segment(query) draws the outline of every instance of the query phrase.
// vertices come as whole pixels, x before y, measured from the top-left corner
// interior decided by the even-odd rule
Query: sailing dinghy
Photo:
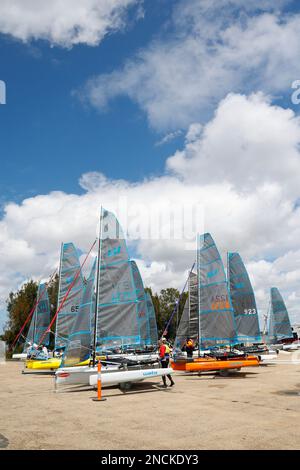
[[[236,331],[236,325],[223,264],[222,260],[212,237],[208,232],[198,238],[197,249],[197,273],[190,273],[188,285],[189,286],[188,296],[178,329],[174,347],[174,358],[172,364],[173,370],[190,371],[210,371],[234,369],[239,369],[243,367],[255,366],[259,364],[258,359],[253,356],[241,355],[222,348],[226,347],[232,348],[237,342]],[[191,338],[198,347],[198,357],[190,359],[182,358],[182,352],[186,338]]]
[[[293,333],[287,308],[280,292],[277,287],[272,287],[270,291],[271,302],[270,304],[269,321],[268,342],[276,347],[281,346],[283,350],[290,351],[297,350],[299,346],[298,342],[295,342]]]
[[[64,367],[56,372],[56,385],[68,385],[72,384],[95,385],[97,378],[97,369],[96,365],[97,355],[108,366],[103,371],[103,385],[119,384],[140,381],[172,373],[172,368],[162,369],[158,367],[158,354],[130,354],[131,350],[142,350],[148,341],[149,328],[146,314],[147,302],[139,272],[129,257],[123,232],[116,217],[108,211],[101,209],[100,222],[100,230],[98,242],[98,250],[96,284],[96,297],[93,330],[94,334],[92,349],[93,360],[91,366],[81,367]],[[157,363],[157,367],[153,367],[153,360]],[[109,362],[114,360],[113,365]]]
[[[44,283],[40,283],[38,287],[37,297],[38,301],[33,314],[27,335],[23,351],[29,359],[25,361],[26,368],[32,369],[36,363],[46,363],[49,358],[44,356],[42,352],[34,347],[33,345],[38,345],[43,337],[43,345],[47,347],[49,346],[50,338],[49,333],[46,334],[47,329],[50,322],[50,304],[47,289],[47,285]]]
[[[69,340],[69,335],[74,328],[74,324],[80,303],[84,285],[78,253],[73,243],[63,243],[61,247],[59,275],[59,284],[57,305],[59,306],[64,301],[63,305],[59,312],[56,321],[55,342],[54,353],[64,352]],[[47,360],[27,360],[25,366],[27,369],[42,370],[40,371],[48,370],[52,371],[58,369],[61,364],[61,353],[60,356],[51,358]],[[66,299],[65,297],[73,281],[75,283]],[[47,322],[46,329],[50,322],[50,312]],[[79,276],[75,277],[80,270]],[[49,337],[49,333],[46,335]]]
[[[256,355],[262,362],[266,363],[270,361],[273,362],[277,357],[276,351],[270,350],[262,341],[260,331],[258,314],[255,297],[252,285],[247,271],[240,255],[236,253],[228,253],[227,258],[228,279],[231,299],[236,323],[238,349],[244,352]]]

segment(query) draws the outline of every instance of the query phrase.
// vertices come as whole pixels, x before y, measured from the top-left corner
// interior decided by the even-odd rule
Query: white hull
[[[149,361],[154,361],[158,360],[158,354],[154,353],[156,354],[116,354],[110,355],[112,354],[107,355],[108,359],[108,361],[111,360],[115,360],[122,359],[131,360],[136,362]]]
[[[27,358],[27,354],[25,353],[21,353],[17,354],[13,354],[12,357],[14,359],[26,360]]]
[[[276,353],[270,353],[268,354],[259,354],[258,357],[260,358],[260,362],[267,364],[268,363],[272,363],[277,360],[278,357]]]
[[[55,372],[55,385],[89,385],[89,379],[91,375],[97,373],[97,367],[81,366],[74,367],[60,368]],[[112,372],[119,371],[119,365],[111,365],[106,367],[102,365],[102,373],[104,374],[108,372]]]
[[[287,344],[283,345],[283,350],[286,351],[293,351],[298,350],[300,346],[299,347],[298,343],[290,343],[292,344]]]
[[[62,368],[56,371],[55,376],[55,386],[63,385],[67,386],[72,385],[91,385],[91,377],[97,377],[97,367],[82,366],[80,367],[76,367]],[[138,380],[144,380],[156,376],[166,375],[173,372],[171,368],[166,369],[158,368],[147,368],[135,370],[120,370],[118,365],[110,365],[107,367],[102,366],[101,371],[103,379],[108,373],[112,379],[112,375],[114,375],[112,380],[113,384],[116,384],[132,380],[126,380],[135,372],[141,378]],[[125,378],[125,380],[120,381],[120,378]]]
[[[130,371],[122,371],[110,373],[103,374],[101,378],[101,382],[103,387],[107,386],[118,385],[122,383],[134,382],[138,382],[156,377],[161,377],[165,375],[169,375],[173,374],[173,369],[169,368],[161,369],[145,369]],[[90,376],[89,383],[92,387],[97,385],[98,375],[94,374]]]
[[[65,367],[60,368],[56,371],[55,378],[55,384],[58,385],[62,384],[66,385],[81,384],[85,385],[89,385],[89,375],[97,373],[97,366],[93,367],[87,366],[75,366],[73,367]],[[107,366],[102,365],[102,372],[115,372],[120,370],[121,359],[131,360],[138,363],[145,361],[153,362],[151,361],[158,361],[158,354],[128,354],[126,355],[110,355],[109,358],[111,360],[116,360],[120,359],[120,363],[111,363],[108,362]],[[139,367],[139,363],[138,365],[135,367]]]

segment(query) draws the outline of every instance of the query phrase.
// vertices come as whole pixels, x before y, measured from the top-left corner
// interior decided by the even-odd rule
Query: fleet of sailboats
[[[143,281],[136,262],[130,258],[123,231],[115,215],[101,208],[97,255],[94,259],[88,277],[84,278],[81,268],[78,252],[73,243],[62,243],[59,268],[58,311],[55,325],[54,342],[54,357],[50,358],[38,356],[26,359],[26,369],[56,371],[56,385],[69,385],[74,384],[95,385],[97,378],[97,360],[102,362],[102,372],[105,376],[104,384],[119,384],[143,380],[172,373],[172,369],[184,371],[224,371],[259,365],[259,361],[277,357],[270,349],[270,344],[289,343],[290,350],[294,338],[286,306],[277,288],[271,288],[271,305],[269,317],[268,347],[262,340],[254,292],[245,266],[239,253],[227,253],[227,277],[220,254],[211,234],[207,233],[197,237],[196,272],[190,271],[188,279],[188,295],[176,333],[172,357],[171,369],[160,369],[157,351],[158,335],[155,312],[151,296],[144,288]],[[27,334],[23,353],[28,354],[28,348],[35,344],[49,345],[51,332],[48,328],[50,321],[50,305],[46,284],[40,284],[37,295],[38,301]],[[195,346],[192,359],[185,354],[185,344],[188,339],[192,340]]]

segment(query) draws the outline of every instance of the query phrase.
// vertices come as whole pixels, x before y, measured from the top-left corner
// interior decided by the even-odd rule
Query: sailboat
[[[28,369],[41,370],[54,370],[61,366],[61,358],[69,340],[69,335],[74,328],[74,324],[78,311],[82,296],[84,283],[79,260],[78,253],[73,243],[62,243],[61,248],[60,260],[58,296],[57,305],[59,306],[64,302],[62,307],[59,312],[56,320],[55,341],[54,349],[56,356],[47,360],[27,360],[24,366]],[[74,284],[68,296],[65,296],[73,282]],[[47,326],[47,328],[50,322],[49,316]]]
[[[119,359],[121,366],[123,361],[128,370],[118,370],[118,375],[113,375],[116,371],[111,371],[108,367],[107,374],[111,372],[109,379],[106,375],[105,383],[110,384],[115,383],[116,379],[120,383],[144,380],[150,377],[156,377],[173,373],[171,368],[166,369],[154,368],[152,362],[158,359],[157,354],[130,354],[131,349],[140,349],[144,347],[147,336],[148,322],[145,321],[147,304],[142,282],[136,265],[131,262],[123,232],[117,218],[110,212],[101,208],[100,223],[100,230],[98,242],[98,251],[96,281],[96,297],[93,327],[92,365],[85,367],[65,367],[56,372],[56,385],[63,384],[93,384],[97,379],[97,369],[95,364],[98,356],[102,357],[108,362],[114,359],[115,365]],[[129,368],[128,360],[137,364]]]
[[[174,358],[172,366],[175,370],[198,371],[234,369],[258,365],[257,357],[238,356],[221,348],[227,347],[232,348],[237,342],[236,324],[223,263],[213,238],[208,232],[197,238],[197,273],[190,273],[188,285],[189,289],[188,296],[176,335]],[[186,338],[191,338],[198,346],[198,357],[190,360],[183,358],[181,353]]]
[[[266,345],[262,343],[260,331],[258,314],[255,297],[251,282],[247,271],[239,253],[234,252],[227,255],[227,260],[228,280],[232,304],[236,323],[237,333],[237,340],[240,350],[253,354],[258,355],[260,361],[266,362],[275,360],[277,357],[276,351],[269,350]]]
[[[283,349],[292,351],[298,349],[298,343],[294,342],[294,337],[293,332],[290,321],[288,312],[284,301],[277,287],[272,287],[270,291],[270,296],[271,300],[270,305],[269,319],[268,342],[276,347],[279,343],[279,345],[283,345]]]
[[[28,347],[34,344],[39,344],[40,340],[45,333],[50,322],[50,304],[48,295],[47,290],[47,285],[44,283],[40,283],[38,287],[37,296],[39,300],[38,304],[37,304],[33,315],[31,321],[24,346],[24,353],[27,351]],[[49,346],[49,334],[45,334],[43,341],[43,345]]]

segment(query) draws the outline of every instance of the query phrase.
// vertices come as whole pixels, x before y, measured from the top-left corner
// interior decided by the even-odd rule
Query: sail
[[[150,332],[149,331],[150,337],[150,345],[155,346],[157,346],[158,342],[158,335],[156,317],[155,311],[151,296],[149,292],[146,292],[146,298],[147,312],[149,324],[149,328]]]
[[[239,343],[260,342],[261,340],[258,315],[254,293],[247,271],[241,258],[238,253],[228,253],[228,278],[230,290],[230,294],[236,322],[237,332],[237,339]]]
[[[174,345],[174,350],[182,350],[182,349],[188,337],[194,340],[194,342],[198,342],[199,323],[198,304],[198,275],[192,272],[189,274],[188,285],[188,294],[178,328]]]
[[[55,349],[65,348],[67,344],[69,335],[73,328],[73,323],[80,306],[83,287],[83,278],[81,272],[77,278],[64,303],[62,308],[59,312],[56,321]],[[62,243],[60,266],[58,301],[58,308],[80,269],[80,264],[77,251],[73,243]]]
[[[134,284],[135,284],[136,294],[138,301],[137,305],[138,311],[139,332],[141,340],[141,346],[150,345],[150,328],[148,314],[147,309],[146,296],[142,279],[139,270],[135,261],[131,261],[131,268]]]
[[[92,336],[92,327],[91,320],[94,319],[94,285],[97,259],[95,259],[89,276],[84,286],[80,305],[74,321],[72,330],[69,335],[68,342],[64,354],[62,366],[71,366],[87,360],[91,356]]]
[[[24,348],[24,352],[28,347],[29,343],[33,344],[34,343],[39,344],[42,337],[43,337],[43,345],[48,346],[50,338],[49,333],[44,336],[45,333],[50,323],[50,304],[47,289],[46,283],[40,283],[38,287],[37,296],[37,304],[31,320],[30,326],[27,334],[26,341]]]
[[[271,290],[271,300],[270,319],[268,337],[269,335],[269,341],[274,342],[285,339],[289,338],[293,338],[293,334],[288,313],[285,304],[281,295],[277,288],[273,287]]]
[[[200,301],[200,329],[201,347],[208,348],[218,345],[232,345],[236,343],[236,326],[226,278],[223,263],[217,248],[213,239],[208,232],[200,236],[197,257],[197,267],[199,279]]]
[[[100,240],[100,265],[98,277],[97,321],[97,342],[96,346],[98,350],[103,350],[117,347],[140,346],[142,342],[140,332],[139,312],[141,307],[141,301],[138,296],[132,273],[132,266],[129,258],[125,239],[122,230],[116,217],[104,209],[101,213],[100,223],[101,227]]]

